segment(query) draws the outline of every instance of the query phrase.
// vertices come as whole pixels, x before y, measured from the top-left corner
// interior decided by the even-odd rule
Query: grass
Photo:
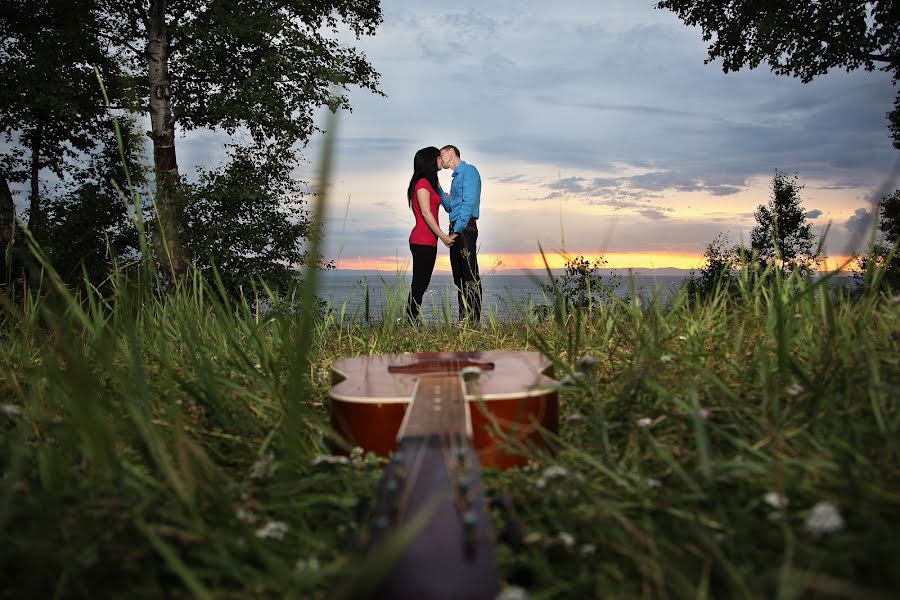
[[[561,390],[561,428],[552,454],[532,455],[528,468],[484,473],[488,492],[510,500],[511,509],[495,512],[500,570],[509,598],[526,589],[529,598],[707,598],[890,597],[900,586],[900,343],[900,300],[873,291],[855,299],[798,276],[739,277],[735,297],[719,290],[703,303],[689,302],[685,290],[671,298],[613,300],[582,310],[553,312],[542,319],[524,308],[518,321],[488,317],[483,328],[457,327],[445,299],[431,325],[400,325],[406,294],[392,287],[383,318],[348,319],[343,306],[314,317],[315,270],[292,297],[278,301],[261,285],[253,291],[272,307],[264,314],[251,303],[226,298],[218,281],[205,281],[195,270],[169,290],[157,290],[153,266],[117,269],[103,293],[92,289],[77,295],[62,285],[38,247],[31,247],[44,272],[39,285],[0,297],[0,598],[126,597],[131,598],[357,598],[375,568],[360,549],[368,527],[359,518],[361,500],[374,497],[382,462],[370,455],[330,461],[327,404],[331,362],[343,356],[414,351],[504,349],[540,349],[555,363],[558,377],[572,381]],[[143,255],[150,256],[137,196],[132,193]],[[316,199],[312,231],[321,231],[325,194]],[[325,151],[320,181],[328,181],[329,152]]]
[[[314,461],[328,452],[327,403],[330,363],[340,357],[371,353],[489,349],[539,349],[575,382],[561,392],[561,426],[554,455],[534,455],[528,468],[485,474],[489,492],[510,497],[515,513],[495,513],[496,528],[522,531],[497,544],[504,583],[526,589],[530,598],[888,597],[900,587],[900,409],[900,303],[889,295],[840,296],[799,277],[775,277],[766,284],[744,277],[737,299],[718,293],[703,304],[689,303],[683,293],[667,301],[619,301],[548,319],[490,320],[480,329],[455,327],[443,318],[418,328],[396,324],[393,313],[370,323],[342,319],[339,308],[313,321],[284,302],[263,316],[245,303],[223,301],[214,284],[194,274],[165,296],[117,281],[112,294],[72,295],[46,270],[43,286],[3,300],[0,353],[0,482],[0,597],[339,597],[365,561],[357,543],[366,529],[354,516],[360,499],[374,497],[381,465],[373,456],[355,456],[346,465]],[[806,521],[822,501],[837,507],[843,526],[828,533],[811,531]],[[575,363],[585,355],[596,358],[596,370],[582,375]]]

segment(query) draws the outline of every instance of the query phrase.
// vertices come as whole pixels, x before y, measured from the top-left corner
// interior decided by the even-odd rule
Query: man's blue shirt
[[[455,231],[460,231],[466,226],[471,218],[479,218],[481,183],[480,174],[474,166],[462,161],[454,170],[452,176],[453,177],[449,197],[442,193],[442,205],[449,214],[450,223],[456,223]]]

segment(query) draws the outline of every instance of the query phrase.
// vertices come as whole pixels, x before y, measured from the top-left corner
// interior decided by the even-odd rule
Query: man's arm
[[[463,174],[462,189],[462,199],[459,217],[457,220],[461,229],[466,226],[476,210],[480,205],[481,182],[480,175],[475,167],[470,165]]]

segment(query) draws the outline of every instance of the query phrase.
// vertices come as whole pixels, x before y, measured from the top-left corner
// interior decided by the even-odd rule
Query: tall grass
[[[524,535],[500,540],[501,576],[537,598],[636,597],[886,597],[900,586],[900,544],[895,533],[900,514],[900,303],[885,295],[867,295],[853,301],[799,276],[741,279],[737,299],[723,292],[698,305],[680,294],[666,302],[624,300],[543,320],[488,321],[483,328],[349,321],[332,312],[307,322],[292,303],[270,298],[274,309],[262,316],[246,302],[231,302],[195,273],[164,296],[117,279],[111,296],[90,292],[75,298],[46,265],[43,288],[28,290],[18,302],[4,299],[0,335],[0,392],[3,396],[0,507],[0,556],[5,597],[331,596],[362,561],[357,543],[366,530],[354,517],[358,500],[372,496],[380,470],[374,457],[356,457],[347,464],[313,461],[329,451],[326,407],[330,363],[340,356],[411,351],[540,348],[557,364],[557,376],[574,382],[561,391],[562,426],[552,455],[534,455],[530,468],[486,474],[489,492],[510,495],[516,514],[496,513],[496,525],[516,525]],[[843,526],[825,533],[807,521],[822,501],[836,507]],[[575,365],[585,354],[596,359],[596,369],[579,371]]]

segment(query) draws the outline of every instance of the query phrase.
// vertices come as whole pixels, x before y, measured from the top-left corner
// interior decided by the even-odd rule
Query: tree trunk
[[[156,192],[157,218],[161,243],[157,244],[163,263],[175,278],[180,278],[187,270],[181,241],[181,212],[178,208],[179,190],[179,175],[175,147],[175,126],[171,102],[171,83],[168,71],[168,43],[165,19],[166,0],[151,0],[150,5],[148,38],[146,52],[148,64],[149,104],[151,123],[151,137],[153,144],[157,188]]]
[[[42,124],[38,123],[31,135],[31,154],[30,185],[31,189],[29,213],[28,228],[36,236],[40,227],[41,215],[39,182],[40,160],[40,148],[42,140],[41,125]]]
[[[0,174],[0,251],[5,252],[9,245],[14,240],[15,222],[15,207],[12,195],[5,174]]]

